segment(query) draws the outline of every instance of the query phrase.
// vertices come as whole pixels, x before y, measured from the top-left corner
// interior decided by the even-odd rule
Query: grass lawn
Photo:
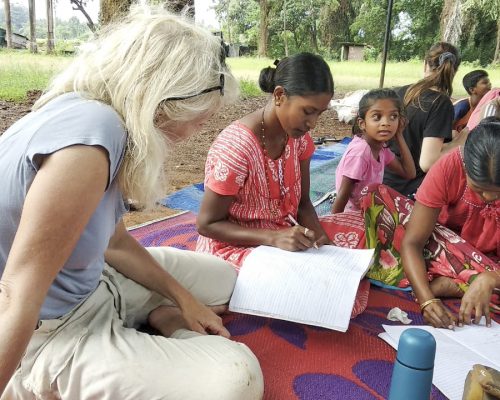
[[[51,77],[61,70],[71,61],[71,57],[54,56],[50,56],[39,54],[33,55],[26,51],[15,51],[0,49],[0,99],[7,100],[20,100],[24,99],[28,90],[43,89],[46,87]]]
[[[40,54],[34,55],[26,51],[16,51],[0,49],[0,99],[17,101],[25,98],[26,91],[36,89],[44,89],[52,76],[58,72],[71,62],[72,58],[65,56],[49,56]],[[329,62],[334,78],[337,92],[342,93],[358,89],[365,89],[376,88],[379,84],[381,67],[380,63],[366,62]],[[256,83],[261,69],[272,64],[274,60],[254,57],[243,57],[241,58],[229,58],[227,61],[236,77],[243,81],[242,88],[243,92],[254,94],[260,92],[255,88],[251,89],[252,83]],[[399,86],[415,82],[423,76],[423,62],[405,62],[399,63],[389,62],[386,67],[384,86],[389,87]],[[462,77],[468,72],[477,68],[469,66],[461,66],[454,81],[454,92],[453,97],[464,97],[466,93],[462,85]],[[500,86],[500,67],[493,69],[488,69],[493,86]]]
[[[336,91],[342,93],[358,89],[366,89],[377,88],[379,85],[381,69],[381,64],[372,62],[329,62],[330,67],[334,78]],[[423,77],[423,62],[409,61],[411,62],[388,62],[386,66],[384,84],[385,87],[395,87],[413,83],[417,81]],[[241,58],[229,58],[228,62],[234,74],[239,78],[244,78],[257,82],[260,70],[263,68],[272,64],[275,60],[260,58],[251,58],[243,57]],[[464,75],[473,70],[482,68],[461,65],[454,80],[454,88],[453,97],[466,97],[466,92],[462,84],[462,79]],[[496,87],[500,86],[500,67],[487,69],[493,86]]]

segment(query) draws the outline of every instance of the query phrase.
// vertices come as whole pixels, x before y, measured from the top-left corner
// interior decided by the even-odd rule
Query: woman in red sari
[[[418,299],[425,319],[435,327],[451,328],[456,324],[470,324],[472,315],[476,324],[484,315],[488,326],[490,324],[489,307],[494,290],[500,287],[500,274],[498,263],[500,252],[500,120],[492,118],[483,121],[477,128],[471,131],[462,151],[459,149],[443,157],[427,175],[416,196],[416,203],[406,229],[401,252],[405,274],[408,278]],[[454,241],[452,236],[447,240],[453,244],[447,247],[445,242],[439,242],[434,234],[437,221],[459,234]],[[462,297],[458,319],[440,302],[439,297]],[[427,241],[437,240],[438,257],[426,266],[423,249]],[[443,229],[440,233],[447,238],[447,232]],[[429,273],[434,279],[429,283],[428,278]]]
[[[457,149],[445,155],[431,168],[417,192],[415,203],[387,186],[382,185],[367,188],[367,195],[361,200],[366,226],[366,247],[376,249],[374,262],[367,275],[386,284],[403,288],[411,285],[427,322],[436,327],[452,328],[456,323],[470,323],[472,313],[477,323],[483,314],[490,324],[489,307],[498,312],[498,296],[495,292],[500,285],[499,265],[500,253],[500,148],[500,120],[492,118],[485,121],[470,133],[464,148]],[[441,297],[463,297],[458,319],[440,301]]]
[[[266,68],[261,71],[259,85],[263,91],[272,94],[268,104],[234,122],[220,133],[209,150],[205,171],[205,192],[197,222],[200,235],[197,245],[197,251],[214,254],[232,263],[238,271],[246,256],[258,245],[268,245],[291,251],[298,251],[331,243],[329,228],[335,221],[320,223],[309,196],[309,163],[315,148],[309,131],[313,129],[321,113],[326,110],[333,95],[334,83],[329,67],[321,57],[308,53],[301,53],[275,62],[276,68]],[[362,295],[358,295],[353,314],[361,312],[366,306],[368,285],[365,281],[360,288]]]

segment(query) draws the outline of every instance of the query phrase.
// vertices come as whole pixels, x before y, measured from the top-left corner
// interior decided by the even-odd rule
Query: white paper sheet
[[[340,248],[335,246],[326,246],[301,252],[290,252],[273,247],[259,246],[250,253],[241,268],[229,306],[231,311],[270,317],[324,327],[346,332],[359,283],[370,265],[373,255],[373,250],[361,250]]]
[[[396,326],[382,325],[386,332],[378,335],[396,350],[400,335],[407,329],[412,328],[423,329],[431,333],[436,340],[436,355],[434,368],[433,383],[441,392],[451,400],[461,400],[466,376],[475,364],[480,364],[500,369],[500,352],[497,348],[500,344],[500,325],[492,321],[492,328],[487,328],[483,326],[465,326],[454,330],[436,329],[429,326]]]

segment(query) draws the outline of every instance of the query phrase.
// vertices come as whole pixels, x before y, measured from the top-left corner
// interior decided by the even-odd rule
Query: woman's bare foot
[[[183,317],[181,311],[178,307],[168,306],[159,306],[148,315],[148,323],[165,337],[170,337],[177,329],[189,329],[186,322]],[[227,305],[216,305],[214,306],[208,306],[215,314],[220,315],[227,311],[228,307]]]
[[[208,306],[215,314],[220,315],[224,313],[228,310],[228,306],[226,305],[217,305],[213,306]]]
[[[446,297],[459,298],[463,297],[464,292],[460,289],[458,285],[454,282],[452,278],[441,276],[434,279],[430,282],[430,288],[433,293],[435,297]]]
[[[148,319],[149,324],[155,329],[159,331],[162,335],[166,337],[170,337],[174,332],[180,329],[188,329],[186,322],[183,317],[181,311],[178,307],[164,306],[160,306],[149,314]]]

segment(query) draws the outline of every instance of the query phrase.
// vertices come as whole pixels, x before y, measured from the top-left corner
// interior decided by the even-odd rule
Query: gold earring
[[[275,103],[276,106],[280,106],[280,101],[278,100],[276,100]]]

